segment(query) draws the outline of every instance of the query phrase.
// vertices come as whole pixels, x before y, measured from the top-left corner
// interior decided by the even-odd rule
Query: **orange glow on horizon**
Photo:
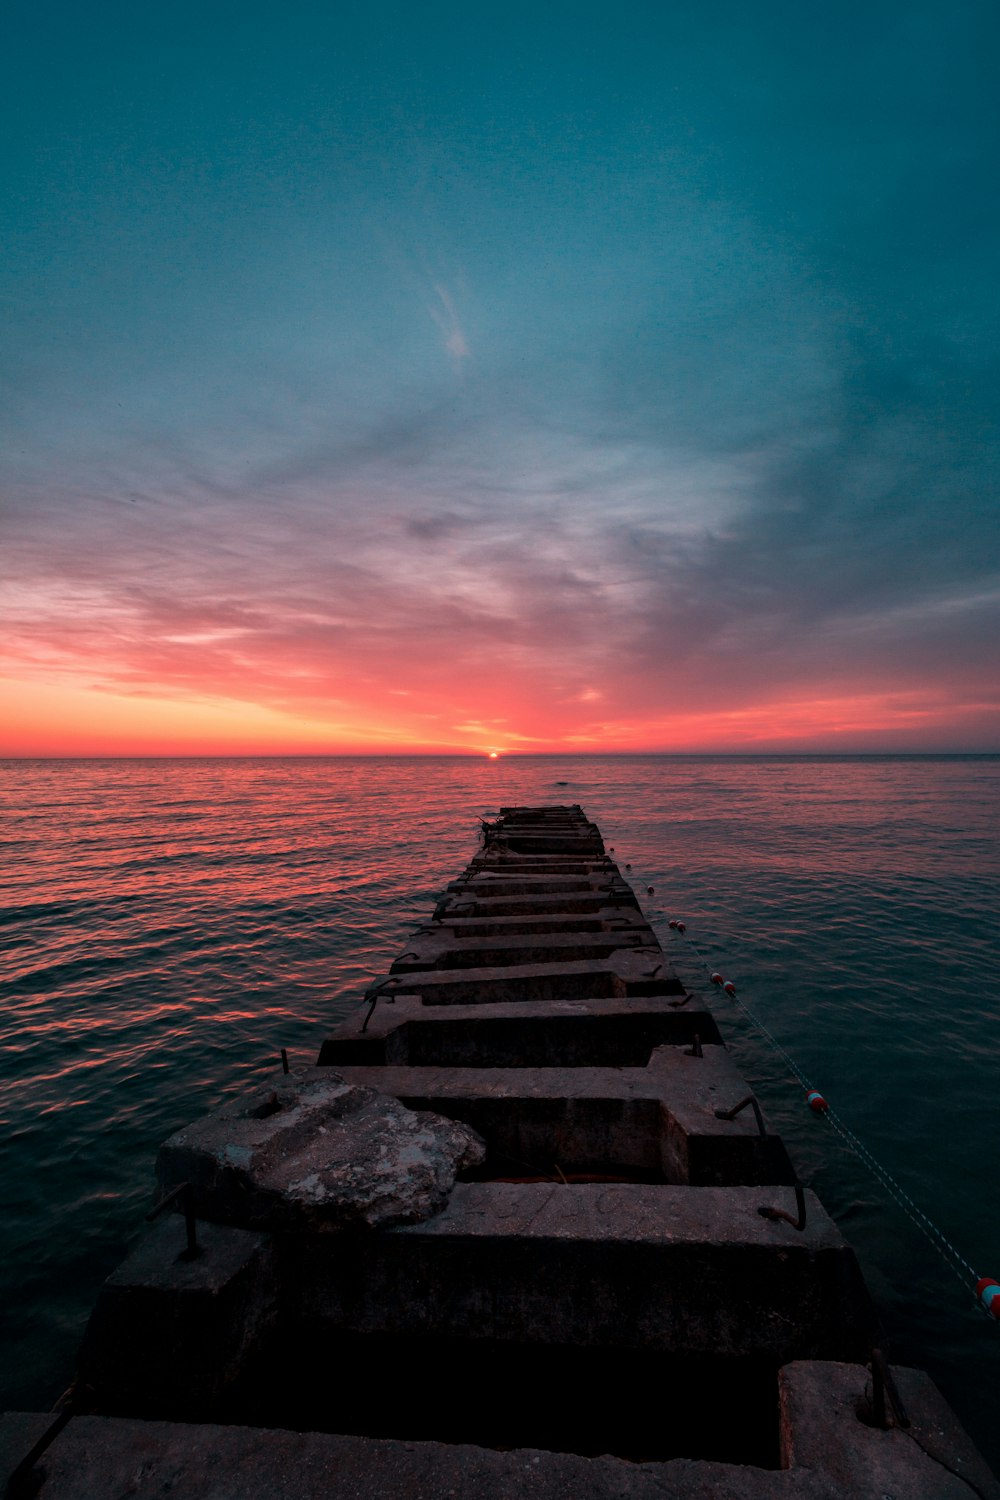
[[[425,692],[385,693],[373,686],[371,699],[289,708],[201,693],[116,692],[79,680],[41,682],[7,679],[0,756],[376,754],[477,754],[493,760],[519,753],[694,753],[960,749],[996,742],[997,709],[988,702],[958,702],[927,692],[828,694],[766,702],[740,708],[611,716],[597,722],[583,718],[591,704],[577,705],[571,718],[562,701],[551,705],[535,696],[515,701],[516,680],[501,699],[491,691],[491,709],[502,701],[506,716],[477,719],[470,715],[468,693],[448,704],[439,684]],[[483,747],[483,729],[493,729],[494,748]],[[601,706],[608,713],[610,694],[605,694]]]

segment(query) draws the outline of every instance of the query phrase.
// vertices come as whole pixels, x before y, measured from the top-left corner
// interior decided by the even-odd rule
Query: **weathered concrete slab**
[[[940,1398],[931,1386],[916,1396],[913,1371],[893,1371],[915,1413],[915,1435],[867,1429],[854,1415],[852,1397],[865,1386],[864,1368],[800,1364],[781,1371],[784,1416],[790,1431],[790,1467],[776,1470],[690,1459],[643,1463],[526,1448],[498,1451],[469,1445],[345,1436],[320,1433],[81,1416],[73,1418],[38,1461],[43,1500],[93,1500],[97,1496],[182,1496],[189,1500],[386,1500],[438,1500],[450,1496],[495,1500],[667,1500],[943,1500],[996,1499],[1000,1491],[977,1453],[968,1446],[939,1448]],[[51,1421],[51,1414],[18,1414],[0,1419],[0,1483]],[[831,1375],[839,1385],[833,1399],[814,1404],[808,1387],[816,1377],[825,1385]]]
[[[484,820],[484,847],[489,850],[509,838],[524,834],[544,834],[561,835],[575,839],[591,839],[603,843],[597,825],[586,818],[520,818],[514,815],[501,813],[495,821]]]
[[[472,1130],[454,1121],[409,1111],[395,1100],[345,1082],[325,1067],[276,1075],[273,1081],[174,1134],[160,1148],[156,1176],[164,1193],[185,1181],[191,1184],[196,1213],[215,1222],[271,1230],[323,1231],[409,1222],[433,1214],[443,1206],[459,1171],[482,1163],[485,1149]]]
[[[484,1005],[502,1002],[540,1002],[591,997],[616,997],[684,994],[684,988],[661,951],[648,952],[640,948],[618,949],[608,959],[570,960],[555,964],[532,963],[421,971],[405,978],[394,992],[398,995],[419,993],[425,1005]]]
[[[603,855],[603,844],[599,837],[559,831],[544,832],[533,829],[523,831],[505,830],[498,842],[500,846],[518,854],[562,854],[577,856],[586,854]]]
[[[507,871],[499,867],[471,871],[466,876],[449,884],[445,889],[447,895],[479,897],[547,894],[584,895],[588,893],[607,893],[620,887],[603,872],[586,875],[573,875],[550,871],[540,871],[536,874],[524,871]]]
[[[418,995],[378,1001],[363,1033],[367,1009],[341,1024],[322,1045],[319,1066],[394,1064],[470,1067],[513,1067],[646,1066],[654,1047],[665,1044],[691,1045],[697,1035],[703,1044],[722,1045],[716,1023],[710,1012],[679,1004],[675,996],[645,996],[640,1004],[626,997],[596,997],[547,1003],[511,1002],[483,1005],[424,1006]]]
[[[515,855],[505,850],[472,863],[453,884],[464,884],[476,878],[491,876],[507,879],[539,877],[609,883],[613,879],[620,878],[617,868],[611,861]]]
[[[546,803],[537,805],[521,804],[500,807],[500,815],[504,818],[513,821],[540,819],[571,819],[586,820],[581,803],[563,804]]]
[[[649,1174],[654,1180],[661,1175],[661,1107],[648,1085],[644,1091],[613,1070],[402,1068],[392,1066],[343,1070],[354,1081],[365,1086],[378,1077],[381,1087],[412,1108],[428,1108],[471,1124],[487,1143],[485,1171],[490,1175],[517,1176],[608,1172]],[[588,1074],[587,1079],[566,1080],[566,1071]]]
[[[795,1175],[778,1136],[761,1136],[751,1109],[728,1121],[715,1115],[746,1098],[746,1083],[724,1048],[705,1048],[700,1059],[683,1048],[655,1048],[646,1068],[592,1067],[529,1069],[430,1067],[341,1067],[342,1076],[361,1087],[379,1087],[411,1108],[432,1110],[469,1123],[488,1145],[485,1172],[491,1175],[647,1174],[651,1180],[698,1185],[792,1183]]]
[[[600,839],[600,834],[596,824],[584,817],[523,816],[516,812],[501,813],[489,832],[494,838],[502,839],[524,833],[564,833],[571,837]]]
[[[489,917],[572,912],[581,914],[608,910],[612,916],[640,912],[634,893],[621,887],[609,901],[608,887],[588,885],[582,892],[514,893],[500,891],[495,895],[481,890],[474,892],[467,886],[454,890],[436,907],[433,920],[447,922],[456,917],[466,916]]]
[[[419,934],[409,940],[406,952],[392,963],[390,973],[413,974],[435,970],[505,967],[608,959],[622,951],[642,945],[648,950],[661,951],[650,931],[630,931],[624,928],[597,932],[498,933],[489,938],[451,935],[441,931]]]
[[[97,1497],[135,1496],[137,1500],[170,1495],[190,1500],[402,1500],[525,1500],[702,1500],[843,1500],[809,1474],[798,1476],[693,1460],[641,1465],[610,1457],[592,1458],[523,1448],[503,1452],[461,1444],[375,1439],[308,1432],[81,1416],[73,1419],[40,1460],[44,1500],[93,1500]],[[932,1500],[931,1494],[916,1492],[906,1500]]]
[[[525,872],[596,876],[608,878],[609,874],[618,874],[618,866],[606,857],[580,857],[573,855],[520,855],[505,849],[494,849],[472,861],[465,872],[466,878],[474,873],[493,870],[506,874]]]
[[[530,830],[564,830],[581,835],[586,834],[600,839],[599,827],[585,815],[579,804],[568,807],[509,807],[501,808],[496,829],[501,835]]]
[[[79,1359],[80,1374],[103,1406],[125,1413],[156,1411],[170,1417],[211,1408],[240,1373],[274,1317],[278,1293],[270,1240],[258,1234],[202,1222],[196,1227],[201,1252],[195,1259],[185,1259],[186,1237],[183,1223],[177,1215],[165,1215],[105,1282],[87,1328]]]
[[[486,885],[493,883],[508,885],[520,882],[526,883],[530,888],[546,882],[567,887],[574,886],[585,890],[594,887],[606,887],[627,884],[617,866],[612,862],[591,859],[569,860],[542,859],[523,857],[498,856],[470,864],[464,872],[448,885],[445,889],[458,889],[475,882]],[[573,872],[582,865],[581,873]]]
[[[826,1474],[840,1496],[934,1497],[938,1500],[968,1500],[972,1494],[983,1500],[1000,1500],[1000,1486],[926,1373],[896,1366],[892,1371],[910,1426],[875,1429],[857,1416],[870,1408],[871,1375],[864,1367],[847,1363],[792,1363],[779,1372],[783,1463],[793,1470],[814,1469]]]
[[[637,910],[623,912],[620,908],[604,907],[590,912],[567,910],[534,914],[485,916],[481,917],[452,915],[420,931],[420,935],[436,933],[444,939],[451,935],[459,939],[525,934],[558,933],[623,933],[640,936],[643,942],[655,947],[657,942],[653,930]]]
[[[598,848],[603,854],[603,841],[596,825],[585,821],[531,820],[515,820],[507,817],[499,826],[494,825],[488,843],[502,846],[520,838],[543,838],[562,839],[571,845],[588,843]]]
[[[755,1111],[744,1103],[752,1093],[725,1047],[704,1047],[702,1057],[693,1056],[688,1049],[663,1046],[652,1052],[647,1070],[656,1082],[662,1104],[662,1162],[666,1180],[700,1186],[771,1182],[788,1184],[795,1180],[794,1172],[779,1136],[760,1132]],[[718,1110],[727,1112],[743,1102],[744,1107],[733,1120],[719,1119]]]
[[[372,1336],[427,1334],[450,1338],[587,1347],[654,1349],[673,1355],[731,1358],[857,1358],[870,1347],[875,1319],[854,1256],[812,1194],[807,1194],[808,1220],[803,1233],[760,1217],[761,1203],[794,1204],[789,1188],[697,1188],[635,1184],[563,1185],[491,1183],[458,1183],[444,1212],[425,1223],[387,1231],[360,1242],[346,1238],[298,1237],[283,1248],[284,1281],[298,1299],[292,1315],[300,1323]]]

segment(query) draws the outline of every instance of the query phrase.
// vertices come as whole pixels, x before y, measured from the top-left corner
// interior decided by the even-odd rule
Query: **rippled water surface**
[[[740,983],[739,994],[978,1273],[1000,1277],[998,937],[1000,758],[485,758],[93,761],[3,762],[3,1013],[0,1034],[4,1226],[2,1406],[48,1407],[71,1377],[75,1348],[100,1283],[141,1231],[158,1141],[274,1065],[282,1045],[296,1062],[312,1062],[328,1027],[351,1011],[477,847],[478,816],[506,803],[579,802],[598,822],[667,942],[666,918],[682,916],[703,955]],[[884,1317],[891,1357],[929,1367],[995,1466],[1000,1460],[993,1420],[1000,1363],[1000,1326],[981,1315],[964,1286],[823,1122],[808,1113],[789,1071],[739,1014],[712,992],[721,1025],[801,1169],[858,1250]]]

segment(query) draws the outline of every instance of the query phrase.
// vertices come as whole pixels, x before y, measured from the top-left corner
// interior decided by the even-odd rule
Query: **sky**
[[[998,175],[1000,14],[993,0],[586,4],[329,3],[15,3],[6,20],[3,70],[0,397],[0,753],[8,755],[656,751],[1000,751]]]

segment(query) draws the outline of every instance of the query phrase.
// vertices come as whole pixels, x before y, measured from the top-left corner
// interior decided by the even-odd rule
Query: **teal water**
[[[274,1066],[282,1045],[296,1062],[311,1062],[329,1026],[352,1010],[477,847],[478,817],[505,802],[578,802],[596,819],[668,945],[668,917],[682,917],[702,953],[739,984],[739,992],[847,1122],[977,1272],[1000,1278],[1000,1205],[992,1177],[1000,1146],[998,1011],[1000,964],[1000,757],[644,757],[33,761],[2,763],[3,1018],[0,1022],[0,1194],[5,1205],[0,1304],[0,1407],[48,1408],[71,1379],[76,1346],[101,1281],[142,1232],[159,1140]],[[807,1179],[855,1246],[885,1320],[890,1357],[929,1369],[995,1467],[1000,1461],[994,1414],[1000,1362],[1000,1325],[982,1315],[965,1285],[824,1123],[805,1110],[801,1087],[738,1010],[712,991],[721,1026]]]

